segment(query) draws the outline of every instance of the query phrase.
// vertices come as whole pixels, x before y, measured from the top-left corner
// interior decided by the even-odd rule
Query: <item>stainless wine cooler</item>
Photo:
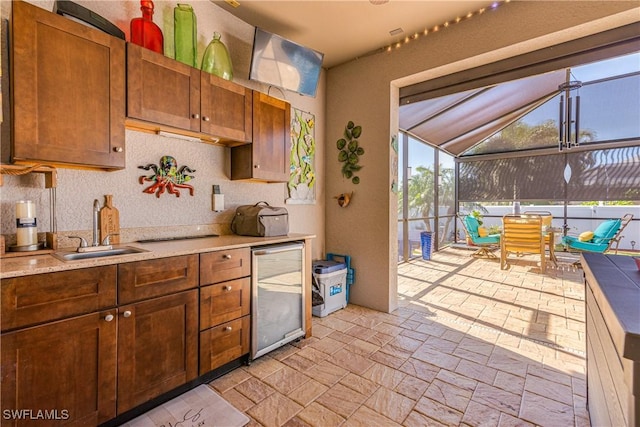
[[[251,359],[257,358],[289,342],[305,335],[305,290],[303,285],[306,272],[304,266],[304,243],[299,242],[252,248],[252,332]]]

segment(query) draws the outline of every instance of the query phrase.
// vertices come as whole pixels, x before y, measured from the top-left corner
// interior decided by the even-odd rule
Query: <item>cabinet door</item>
[[[13,116],[12,161],[59,163],[102,168],[125,168],[124,142],[125,92],[125,41],[24,2],[13,2],[11,76],[12,80]]]
[[[0,293],[1,317],[1,327],[3,331],[23,327],[102,310],[116,305],[116,266],[112,265],[75,270],[10,278],[2,280],[2,285]]]
[[[234,320],[206,330],[200,333],[200,375],[203,375],[219,367],[244,355],[249,353],[250,345],[250,316],[245,316],[241,318]]]
[[[197,289],[129,305],[118,308],[118,414],[121,414],[149,400],[197,378],[198,372],[198,294]]]
[[[262,93],[253,91],[253,143],[231,148],[231,179],[255,179],[270,182],[287,182],[289,178],[290,156],[290,104]]]
[[[152,122],[158,124],[196,132],[200,132],[200,71],[187,65],[132,43],[127,43],[127,117]]]
[[[2,377],[2,410],[23,409],[40,410],[56,411],[52,413],[61,420],[60,424],[75,426],[97,425],[116,416],[116,320],[112,317],[110,322],[106,316],[116,314],[115,309],[110,312],[96,313],[1,335]],[[28,420],[18,423],[3,417],[1,426],[30,425]],[[53,425],[39,420],[32,424]]]
[[[201,76],[201,112],[202,116],[201,131],[223,141],[252,142],[252,90],[232,82],[202,71]]]
[[[118,264],[119,305],[127,304],[132,302],[173,293],[193,288],[198,286],[198,254],[141,261],[129,263]]]

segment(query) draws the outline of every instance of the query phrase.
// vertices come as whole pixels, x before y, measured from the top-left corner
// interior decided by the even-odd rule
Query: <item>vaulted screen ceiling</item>
[[[455,156],[460,155],[471,147],[520,118],[558,93],[558,86],[564,82],[566,77],[565,69],[505,83],[412,103],[400,106],[400,129],[406,131],[422,140]]]

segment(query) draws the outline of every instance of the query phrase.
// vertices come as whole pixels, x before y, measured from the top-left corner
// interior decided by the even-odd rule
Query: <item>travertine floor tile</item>
[[[352,373],[351,373],[344,377],[340,381],[340,383],[362,394],[367,397],[371,396],[380,386],[372,381]]]
[[[395,422],[400,423],[408,416],[414,406],[415,401],[398,393],[388,389],[385,387],[380,387],[365,403],[365,405],[380,414],[395,421]]]
[[[345,418],[350,416],[364,403],[367,398],[368,397],[341,384],[337,384],[320,396],[316,401],[332,411]]]
[[[221,393],[225,392],[230,389],[243,382],[253,377],[243,369],[237,369],[211,382],[210,385],[217,391]]]
[[[469,404],[462,418],[462,423],[467,424],[470,426],[479,427],[497,427],[499,423],[501,412],[491,407],[479,403],[472,400]]]
[[[427,397],[422,397],[417,403],[414,408],[414,410],[439,422],[445,425],[458,425],[462,418],[462,412],[456,410],[438,401],[433,400]]]
[[[573,406],[558,402],[536,394],[525,391],[522,400],[522,407],[519,414],[519,417],[538,425],[551,427],[560,425],[565,426],[573,425],[575,421],[574,416]]]
[[[584,280],[581,273],[550,269],[544,275],[528,257],[513,257],[510,270],[500,270],[499,263],[469,257],[468,251],[451,249],[432,254],[432,261],[417,260],[399,265],[399,308],[392,313],[383,313],[352,304],[323,318],[313,318],[313,337],[288,344],[212,382],[212,387],[251,418],[248,427],[393,426],[415,427],[436,426],[535,426],[589,427],[586,395]]]
[[[427,389],[430,383],[409,375],[403,379],[401,383],[396,386],[395,390],[401,394],[415,401],[417,401],[424,393]]]
[[[310,377],[327,386],[331,386],[335,384],[343,377],[348,374],[349,371],[326,361],[324,361],[309,369],[305,373]]]
[[[304,421],[309,425],[313,427],[328,427],[339,426],[344,422],[344,418],[317,403],[312,403],[298,414],[298,417]]]
[[[424,395],[426,397],[454,409],[461,412],[464,412],[472,395],[472,392],[461,388],[438,379],[435,379],[430,385]]]
[[[391,389],[395,388],[403,380],[406,375],[402,372],[398,371],[387,366],[376,363],[368,369],[362,376],[378,384]]]
[[[328,387],[312,379],[304,383],[300,386],[289,393],[288,397],[300,404],[300,405],[305,406],[309,405],[312,402],[318,397],[328,390]]]
[[[259,402],[275,392],[273,388],[256,378],[251,378],[236,386],[235,389],[243,395],[255,403]]]
[[[220,395],[228,402],[240,411],[244,412],[253,406],[254,406],[254,402],[249,399],[234,389],[231,389],[226,392]]]
[[[289,367],[285,366],[285,367],[264,378],[263,381],[281,393],[285,395],[289,394],[294,389],[310,380],[309,377]]]
[[[303,407],[279,393],[274,393],[247,411],[252,417],[266,427],[278,427],[282,425],[303,409]]]
[[[363,374],[367,370],[375,363],[367,358],[358,354],[342,349],[337,352],[327,361],[359,375]]]
[[[389,419],[365,406],[361,406],[343,425],[346,427],[400,427],[401,425]]]
[[[279,361],[272,358],[268,356],[264,356],[252,362],[253,363],[244,369],[252,375],[257,378],[262,379],[270,375],[278,370],[286,366]]]
[[[517,416],[520,409],[521,397],[520,395],[509,392],[499,388],[482,383],[479,383],[473,395],[473,401],[486,406],[492,407],[502,412]]]

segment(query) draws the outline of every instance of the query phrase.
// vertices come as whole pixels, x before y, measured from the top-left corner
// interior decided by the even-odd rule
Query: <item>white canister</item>
[[[37,245],[37,224],[35,202],[28,200],[26,201],[20,201],[16,202],[16,224],[17,246],[24,246]]]

